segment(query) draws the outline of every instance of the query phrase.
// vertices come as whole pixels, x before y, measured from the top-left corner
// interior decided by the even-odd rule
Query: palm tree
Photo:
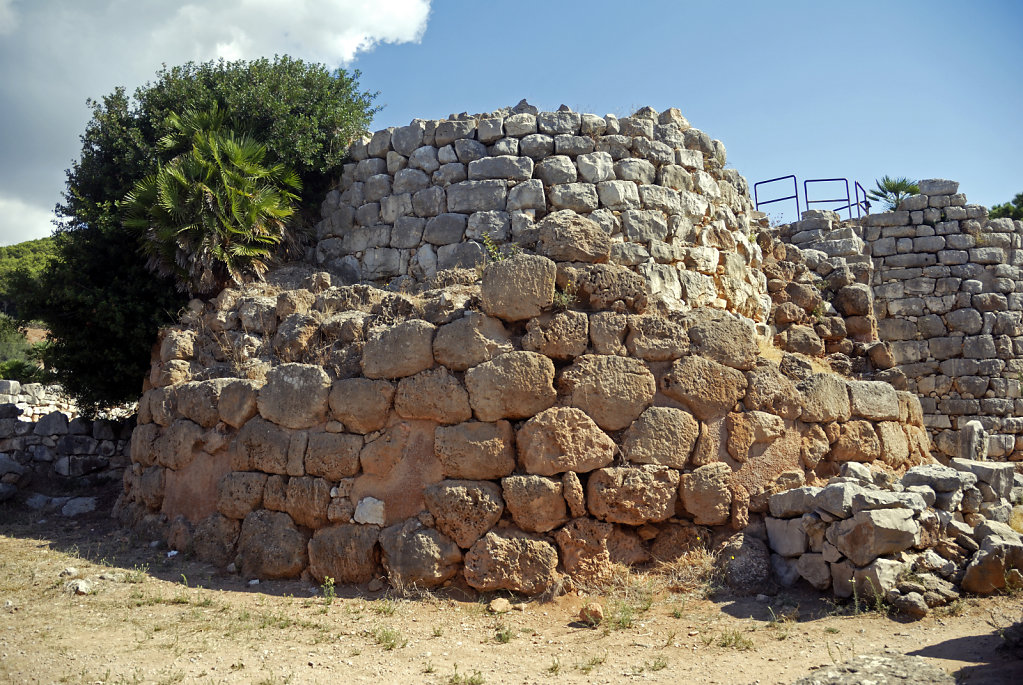
[[[224,114],[216,107],[206,112],[191,111],[168,118],[172,131],[158,143],[166,153],[175,155],[154,174],[140,180],[122,202],[125,226],[146,232],[142,250],[147,255],[149,268],[160,274],[175,276],[180,290],[199,295],[212,295],[228,285],[242,283],[248,275],[263,276],[278,246],[287,235],[287,222],[293,214],[301,185],[298,175],[281,164],[267,164],[267,148],[248,135],[235,133],[226,127]]]
[[[905,197],[920,193],[919,188],[916,182],[905,177],[890,178],[886,175],[880,180],[875,180],[876,188],[867,192],[867,197],[871,200],[885,203],[886,211],[894,211]]]

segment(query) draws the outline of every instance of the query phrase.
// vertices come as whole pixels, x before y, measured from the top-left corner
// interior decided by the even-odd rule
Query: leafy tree
[[[293,203],[301,183],[296,173],[279,164],[264,165],[268,149],[250,137],[226,129],[224,112],[216,107],[207,112],[190,111],[181,116],[173,113],[168,120],[175,131],[159,141],[161,149],[182,151],[154,174],[137,182],[124,201],[125,225],[145,232],[143,249],[149,259],[149,267],[161,275],[175,277],[181,290],[194,294],[214,294],[230,283],[241,284],[246,273],[264,274],[274,251],[286,235],[286,222],[294,213]]]
[[[9,246],[0,246],[0,307],[6,314],[15,314],[14,301],[15,301],[14,274],[20,271],[30,278],[37,278],[44,269],[54,251],[54,242],[52,238],[48,237],[24,242]]]
[[[30,345],[24,333],[13,319],[4,314],[0,314],[0,379],[11,380],[17,380],[24,383],[50,381],[49,374],[37,363],[42,347]]]
[[[1005,203],[998,205],[994,205],[990,210],[988,215],[992,218],[1010,218],[1014,220],[1023,220],[1023,193],[1018,193],[1013,199],[1011,203]]]
[[[286,57],[251,61],[191,63],[159,71],[156,80],[138,88],[131,97],[123,87],[89,104],[93,115],[82,135],[82,154],[68,170],[64,200],[56,209],[62,220],[54,237],[56,253],[39,279],[21,278],[17,290],[19,315],[41,319],[51,331],[51,343],[43,359],[83,409],[99,409],[135,399],[150,363],[150,353],[158,327],[169,322],[186,301],[171,278],[150,273],[141,252],[145,236],[125,224],[121,202],[140,180],[155,173],[179,153],[159,148],[159,141],[173,130],[170,117],[176,112],[208,109],[215,105],[226,112],[232,128],[267,143],[267,165],[283,164],[297,171],[305,192],[304,205],[315,205],[338,168],[351,139],[366,128],[376,110],[371,104],[376,94],[359,91],[357,75]]]
[[[890,178],[886,174],[881,180],[875,180],[875,188],[867,192],[867,196],[870,200],[884,203],[887,211],[894,211],[903,199],[920,192],[916,182],[905,177]]]

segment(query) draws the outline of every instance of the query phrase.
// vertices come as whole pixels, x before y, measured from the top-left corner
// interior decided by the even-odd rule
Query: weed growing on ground
[[[131,584],[139,584],[145,581],[149,570],[149,566],[144,564],[140,565],[136,565],[124,575],[124,582]]]
[[[498,643],[505,644],[509,643],[514,635],[513,629],[504,624],[499,622],[494,626],[495,632],[495,639]]]
[[[592,656],[585,661],[579,664],[577,664],[575,668],[585,674],[589,674],[591,671],[605,663],[607,656],[606,650],[601,656]]]
[[[718,646],[724,648],[731,648],[740,651],[748,651],[754,647],[752,640],[744,635],[737,629],[723,632],[719,634],[717,641]]]
[[[448,679],[448,685],[482,685],[485,681],[481,672],[477,670],[470,675],[459,673],[457,664],[454,664],[454,673]]]
[[[559,659],[555,656],[550,666],[547,667],[546,672],[551,675],[558,675],[561,669],[561,665]]]
[[[378,627],[373,631],[373,635],[378,645],[382,647],[385,651],[389,651],[403,647],[407,644],[407,639],[404,638],[399,631],[389,627]]]
[[[331,576],[326,576],[321,587],[323,595],[323,602],[325,606],[330,606],[336,598],[336,593],[334,580]]]

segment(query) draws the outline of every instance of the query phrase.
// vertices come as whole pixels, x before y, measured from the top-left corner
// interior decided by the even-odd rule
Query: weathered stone
[[[546,158],[536,166],[534,174],[536,178],[542,181],[545,186],[551,186],[561,184],[574,183],[577,179],[577,171],[575,165],[569,156],[557,155]]]
[[[224,476],[218,484],[217,489],[217,508],[220,513],[229,518],[241,520],[252,511],[261,507],[267,475],[259,472],[233,472]]]
[[[484,272],[481,293],[483,310],[489,315],[508,321],[515,321],[536,317],[553,302],[556,268],[555,263],[544,257],[529,255],[519,255],[513,258],[489,264]]]
[[[482,421],[493,421],[506,418],[518,419],[527,418],[551,406],[557,398],[553,385],[554,366],[550,359],[533,352],[522,351],[506,353],[472,368],[465,372],[465,384],[468,390],[470,404],[477,418]]]
[[[576,408],[558,407],[541,411],[527,421],[519,430],[516,438],[519,461],[525,471],[531,474],[551,476],[568,471],[583,473],[606,466],[613,460],[617,445],[582,411]]]
[[[539,225],[540,251],[546,256],[555,261],[587,262],[591,263],[607,261],[611,247],[610,237],[597,223],[572,211],[564,210],[548,214]]]
[[[275,367],[268,372],[266,382],[258,393],[257,404],[260,414],[266,419],[284,427],[298,429],[311,427],[325,420],[327,410],[330,380],[326,373],[318,366],[291,363]]]
[[[598,312],[590,315],[589,322],[589,329],[590,343],[595,353],[610,355],[623,355],[627,353],[624,342],[627,326],[627,319],[625,315],[614,312]]]
[[[642,277],[624,267],[608,264],[597,264],[588,266],[584,265],[564,272],[564,285],[562,285],[562,277],[559,273],[559,286],[574,290],[580,302],[594,310],[610,310],[618,312],[630,311],[640,313],[646,309],[648,302],[648,291],[646,283]]]
[[[378,547],[379,529],[375,526],[352,524],[343,524],[319,529],[315,532],[308,544],[309,572],[319,582],[323,583],[328,576],[337,584],[358,584],[368,582],[374,578],[380,568],[380,552]]]
[[[465,556],[464,574],[468,584],[481,592],[491,592],[499,590],[507,590],[532,595],[543,593],[553,587],[559,581],[557,549],[543,538],[510,529],[498,532],[493,530],[475,543]]]
[[[852,415],[876,421],[895,421],[899,419],[900,414],[898,397],[895,390],[890,384],[878,381],[848,381],[847,385],[849,389]]]
[[[342,422],[349,431],[362,434],[378,430],[386,425],[395,389],[393,384],[383,380],[373,380],[361,378],[335,380],[330,390],[329,403],[332,415],[335,419]]]
[[[762,540],[747,533],[738,533],[727,541],[718,555],[719,562],[723,568],[724,581],[732,591],[742,594],[749,595],[760,592],[770,578],[771,569],[769,552],[766,545]]]
[[[436,369],[430,369],[402,379],[398,384],[394,399],[395,412],[403,418],[428,420],[447,425],[459,423],[469,420],[472,416],[468,394],[456,377],[452,376],[444,366]]]
[[[423,494],[427,507],[434,518],[437,529],[455,541],[458,546],[464,549],[468,549],[499,521],[504,510],[504,502],[501,496],[501,489],[494,483],[482,481],[456,480],[445,480],[427,488]]]
[[[561,552],[561,561],[565,570],[576,582],[599,585],[607,582],[611,579],[613,571],[608,545],[608,539],[613,533],[613,525],[586,517],[575,519],[557,531],[555,537]]]
[[[814,509],[816,496],[823,488],[817,487],[803,486],[772,494],[768,500],[769,510],[772,517],[781,518],[790,518],[802,515]]]
[[[379,329],[371,334],[365,345],[361,362],[363,373],[369,378],[398,378],[413,375],[431,367],[434,361],[432,349],[435,326],[423,320],[415,319],[387,328]]]
[[[692,515],[696,525],[720,525],[727,522],[731,513],[732,492],[729,486],[732,473],[731,468],[726,464],[718,462],[701,466],[690,473],[683,474],[680,491],[683,507]]]
[[[359,453],[363,444],[362,436],[340,433],[315,432],[309,435],[304,461],[305,471],[308,475],[321,477],[331,481],[337,481],[343,478],[354,476],[359,470]]]
[[[290,444],[290,434],[272,423],[256,415],[241,428],[231,446],[231,465],[236,470],[258,470],[272,474],[287,474],[288,451]]]
[[[154,443],[156,463],[172,469],[183,469],[189,465],[195,457],[197,451],[201,448],[204,431],[200,426],[186,419],[178,419],[165,429],[162,434]]]
[[[881,444],[873,425],[869,421],[855,420],[840,424],[840,431],[838,439],[832,446],[831,457],[832,461],[859,462],[872,462],[881,457]]]
[[[759,351],[755,333],[752,322],[740,317],[702,307],[686,315],[685,324],[693,352],[735,369],[749,370],[754,368]]]
[[[569,360],[585,353],[588,343],[588,317],[584,312],[562,311],[528,320],[526,334],[522,339],[522,349],[535,352],[557,360]]]
[[[238,543],[238,553],[241,571],[244,576],[249,578],[272,579],[297,577],[306,566],[307,556],[306,547],[308,538],[297,529],[290,516],[284,513],[259,510],[248,514],[242,523]]]
[[[853,483],[834,483],[828,485],[818,492],[814,500],[815,506],[832,515],[839,518],[848,518],[852,513],[852,502],[855,495],[863,492],[863,488]]]
[[[525,531],[541,533],[549,531],[565,523],[568,519],[562,483],[559,479],[528,475],[508,476],[502,479],[502,490],[506,506],[517,526]]]
[[[795,386],[780,370],[777,365],[768,362],[760,364],[747,374],[747,387],[744,403],[747,409],[769,412],[786,419],[796,419],[801,411],[800,396]]]
[[[902,551],[912,546],[920,525],[914,520],[912,511],[904,509],[882,509],[855,513],[852,518],[836,523],[834,545],[857,566],[865,566],[881,555]]]
[[[622,449],[625,458],[634,463],[641,464],[659,464],[678,469],[683,469],[692,453],[699,435],[699,424],[691,414],[683,410],[665,407],[649,407],[632,424],[623,436]]]
[[[586,499],[591,515],[609,522],[636,525],[665,520],[674,514],[679,480],[678,471],[659,465],[647,465],[636,467],[613,467],[597,469],[588,479]]]
[[[471,181],[487,179],[505,179],[515,181],[526,181],[532,177],[534,168],[533,161],[527,157],[512,156],[502,155],[503,156],[484,157],[470,161],[468,165],[468,177]]]
[[[559,379],[559,391],[568,396],[570,405],[581,409],[604,430],[618,430],[628,427],[652,401],[656,390],[656,383],[653,375],[642,362],[625,357],[601,355],[583,355],[562,373]]]
[[[327,511],[330,501],[330,486],[324,478],[304,477],[291,477],[288,482],[286,493],[286,511],[297,524],[314,530],[327,525]]]
[[[239,521],[231,519],[217,513],[204,518],[196,524],[192,538],[192,548],[196,557],[218,567],[223,567],[231,563],[235,556],[236,545],[241,525]]]
[[[723,415],[731,410],[739,399],[745,395],[747,384],[745,375],[739,371],[700,356],[693,355],[675,361],[669,373],[665,375],[662,384],[662,393],[682,403],[698,418],[705,421]]]
[[[515,469],[515,454],[513,444],[513,429],[508,421],[497,421],[496,423],[468,422],[448,427],[440,426],[436,429],[434,445],[436,455],[446,477],[485,480],[499,478],[510,474]]]
[[[649,314],[628,317],[628,335],[625,342],[629,354],[649,362],[675,360],[689,353],[689,337],[682,326],[660,316]]]
[[[803,398],[803,407],[800,419],[806,422],[817,422],[844,421],[848,420],[851,414],[849,395],[845,381],[839,377],[829,374],[817,373],[800,382],[797,386]]]
[[[382,553],[381,560],[392,586],[428,588],[437,587],[455,575],[459,569],[462,558],[461,550],[446,536],[434,529],[424,527],[415,518],[380,531],[379,542]]]
[[[750,450],[754,445],[761,444],[768,445],[784,433],[784,422],[780,417],[760,411],[749,411],[737,413],[728,413],[726,420],[728,435],[727,449],[730,455],[737,461],[744,464],[750,457]]]
[[[438,328],[433,343],[433,353],[437,362],[454,371],[462,371],[494,358],[500,354],[515,350],[510,341],[508,333],[499,319],[489,317],[478,312],[469,312],[463,317]]]

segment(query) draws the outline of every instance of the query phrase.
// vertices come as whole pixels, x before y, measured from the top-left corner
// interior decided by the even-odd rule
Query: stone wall
[[[936,454],[945,459],[960,455],[959,434],[969,421],[978,421],[989,435],[985,451],[994,459],[1023,460],[1023,422],[1016,416],[1023,412],[1020,381],[1023,370],[1023,250],[1023,222],[988,218],[985,208],[969,204],[954,181],[926,180],[920,183],[922,193],[905,199],[896,211],[870,215],[861,221],[845,222],[821,212],[781,229],[781,237],[809,253],[822,252],[825,258],[817,258],[818,272],[830,280],[838,259],[856,269],[858,286],[835,288],[834,306],[847,318],[849,332],[888,343],[894,365],[890,373],[881,376],[919,395]]]
[[[651,295],[675,309],[708,305],[726,308],[762,322],[766,315],[765,284],[759,270],[760,251],[749,239],[753,225],[747,181],[733,169],[725,169],[725,145],[689,125],[677,108],[658,112],[647,106],[626,119],[567,111],[541,112],[523,102],[517,108],[441,121],[414,120],[409,126],[378,131],[352,146],[352,163],[345,164],[339,187],[326,196],[317,230],[319,240],[311,259],[345,283],[423,281],[448,268],[474,268],[485,263],[488,250],[503,251],[509,244],[532,252],[540,237],[539,223],[549,213],[567,210],[597,222],[612,242],[607,262],[628,267],[646,279]]]
[[[62,411],[53,411],[41,416],[38,404],[26,411],[25,402],[0,404],[0,501],[17,499],[32,510],[57,510],[66,515],[84,513],[96,507],[96,499],[92,494],[79,498],[75,493],[95,486],[119,482],[129,461],[128,448],[134,424],[134,419],[119,420],[72,418]],[[31,400],[36,395],[26,394]]]
[[[59,385],[46,385],[38,383],[23,384],[12,380],[0,380],[0,405],[9,404],[15,405],[21,412],[20,416],[27,420],[35,421],[55,411],[59,411],[72,419],[78,415],[77,408],[72,400],[65,395]]]

